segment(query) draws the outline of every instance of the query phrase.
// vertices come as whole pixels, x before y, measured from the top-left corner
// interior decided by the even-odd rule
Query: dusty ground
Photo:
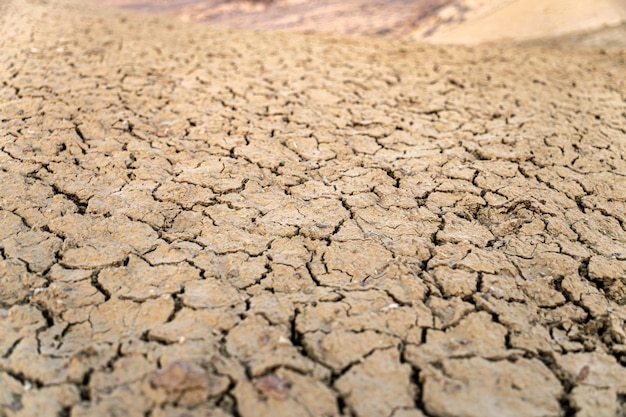
[[[92,8],[77,0],[18,0],[0,3],[0,416],[394,416],[626,416],[626,51],[568,51],[533,48],[443,48],[364,38],[213,31],[208,28]]]

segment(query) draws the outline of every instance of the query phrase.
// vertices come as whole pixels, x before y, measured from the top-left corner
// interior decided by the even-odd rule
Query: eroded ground
[[[626,179],[626,80],[624,51],[572,52],[546,49],[440,48],[364,38],[223,32],[119,12],[94,11],[78,1],[20,1],[0,4],[0,260],[0,415],[5,416],[337,416],[609,416],[626,414]]]

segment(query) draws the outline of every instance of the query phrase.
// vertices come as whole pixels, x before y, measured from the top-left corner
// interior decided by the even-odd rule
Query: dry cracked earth
[[[17,0],[0,3],[0,343],[0,416],[242,416],[442,417],[447,416],[626,416],[626,51],[566,50],[525,47],[438,47],[361,37],[224,31],[88,6],[77,0]]]

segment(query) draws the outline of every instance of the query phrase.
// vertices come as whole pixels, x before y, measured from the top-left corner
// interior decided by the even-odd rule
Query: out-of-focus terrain
[[[620,0],[387,0],[317,0],[313,1],[297,0],[93,0],[102,3],[169,14],[186,21],[204,21],[216,26],[257,30],[287,30],[346,33],[376,35],[447,44],[476,44],[490,42],[534,42],[587,47],[591,46],[616,47],[626,46],[626,1]]]

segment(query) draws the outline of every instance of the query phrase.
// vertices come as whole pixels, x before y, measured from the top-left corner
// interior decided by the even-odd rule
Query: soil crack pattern
[[[13,0],[0,8],[0,416],[238,416],[466,417],[493,416],[626,416],[626,55],[623,50],[564,50],[533,47],[437,47],[391,40],[349,36],[228,31],[126,11],[102,9],[77,0]]]

